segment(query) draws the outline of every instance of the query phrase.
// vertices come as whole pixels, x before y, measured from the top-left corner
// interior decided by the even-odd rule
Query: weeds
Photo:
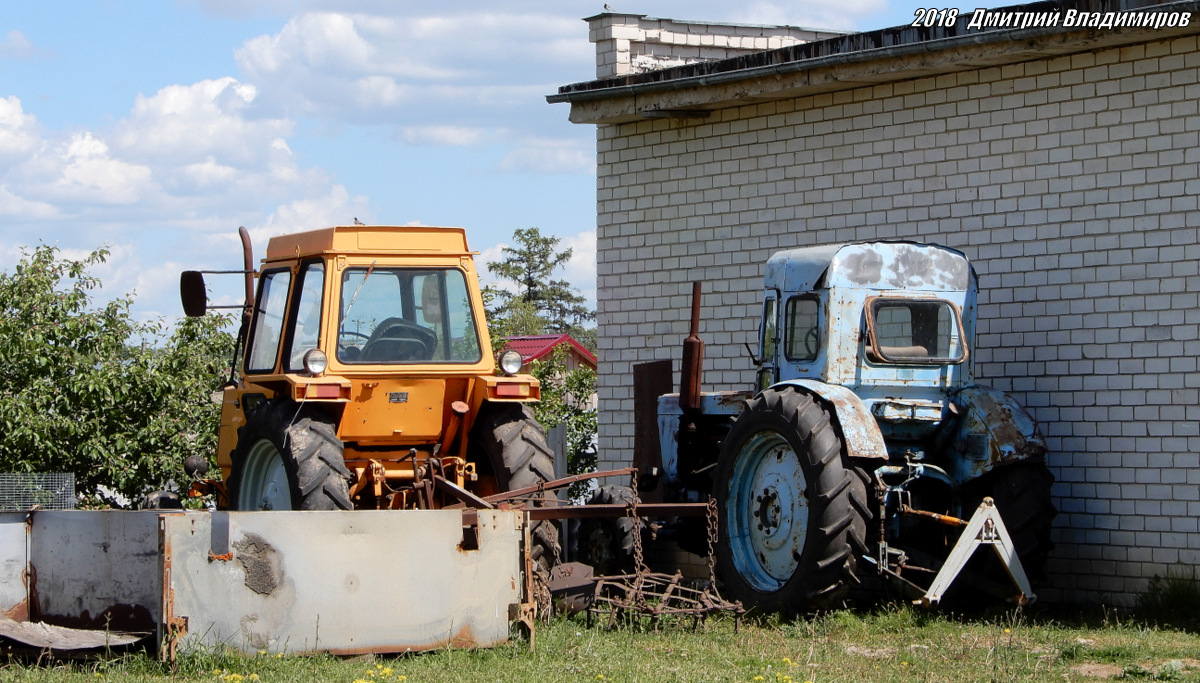
[[[1150,578],[1144,593],[1137,600],[1138,613],[1144,618],[1156,623],[1187,628],[1195,628],[1200,625],[1200,582],[1195,575],[1195,568],[1179,567],[1169,571],[1166,576]]]
[[[866,612],[842,611],[796,620],[765,618],[736,627],[732,619],[714,618],[700,631],[589,628],[583,619],[562,618],[539,626],[533,652],[523,640],[491,649],[441,650],[418,655],[362,657],[348,660],[329,656],[278,656],[267,653],[245,655],[228,648],[184,652],[173,669],[142,653],[103,660],[36,665],[15,660],[0,668],[0,679],[25,681],[176,680],[241,683],[287,681],[374,681],[537,681],[544,683],[659,681],[707,681],[789,683],[848,681],[898,682],[917,681],[1061,681],[1065,679],[1200,680],[1200,635],[1146,624],[1135,619],[1103,620],[1073,613],[1053,617],[1016,610],[972,617],[919,610],[899,602]]]

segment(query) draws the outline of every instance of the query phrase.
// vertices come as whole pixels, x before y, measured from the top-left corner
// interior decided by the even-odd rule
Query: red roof
[[[555,348],[564,343],[568,344],[588,363],[594,368],[598,362],[596,356],[576,340],[568,334],[554,335],[519,336],[505,337],[505,348],[516,351],[522,355],[523,363],[525,364],[541,358],[552,352]]]

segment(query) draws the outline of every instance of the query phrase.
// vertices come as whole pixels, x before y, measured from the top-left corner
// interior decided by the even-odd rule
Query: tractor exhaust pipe
[[[702,282],[696,280],[693,284],[690,334],[684,342],[680,379],[679,404],[682,409],[695,411],[700,409],[700,395],[703,364],[703,355],[704,343],[699,336],[701,292]]]
[[[239,235],[243,246],[244,266],[245,298],[245,305],[243,311],[243,324],[248,323],[252,314],[254,299],[254,281],[255,277],[252,246],[249,232],[245,227],[239,226]]]

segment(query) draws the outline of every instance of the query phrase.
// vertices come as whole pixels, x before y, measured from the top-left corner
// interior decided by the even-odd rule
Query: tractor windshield
[[[482,356],[465,276],[461,270],[451,269],[373,267],[367,268],[346,268],[341,275],[342,280],[337,358],[340,362],[353,364],[438,363],[477,363]]]
[[[959,363],[967,358],[963,331],[956,307],[947,301],[924,299],[920,300],[878,297],[868,300],[866,317],[868,336],[866,350],[867,358],[873,362],[938,364]]]

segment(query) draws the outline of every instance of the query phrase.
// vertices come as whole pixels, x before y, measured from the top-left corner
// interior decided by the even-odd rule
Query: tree
[[[566,426],[566,444],[568,472],[559,474],[577,474],[595,471],[597,466],[596,440],[598,427],[597,412],[591,405],[591,398],[596,392],[596,373],[590,367],[582,366],[570,371],[566,369],[568,352],[563,345],[549,356],[533,363],[531,372],[540,382],[541,400],[533,405],[535,416],[540,424],[549,427],[562,424]],[[589,487],[586,481],[572,485],[569,495],[574,499],[582,497]]]
[[[497,350],[503,347],[504,337],[567,333],[594,352],[596,348],[595,330],[583,328],[583,323],[594,319],[596,313],[585,306],[583,297],[566,281],[552,279],[554,272],[571,258],[572,250],[556,251],[560,238],[541,235],[539,229],[535,227],[514,231],[514,247],[504,247],[501,261],[488,262],[487,267],[495,275],[516,285],[516,292],[490,287],[485,289],[484,296],[490,330]],[[567,351],[561,347],[550,356],[534,362],[531,373],[541,381],[541,400],[534,405],[535,416],[542,425],[550,427],[565,423],[567,430],[567,458],[569,475],[594,471],[597,463],[596,455],[597,413],[591,406],[591,398],[596,391],[596,372],[587,367],[567,371]],[[572,486],[571,495],[577,499],[586,488],[586,483]]]
[[[106,259],[107,250],[98,250],[81,260],[61,260],[56,247],[43,245],[24,255],[12,273],[0,272],[0,371],[0,472],[74,472],[78,493],[93,501],[120,505],[133,502],[144,493],[184,479],[182,464],[187,455],[198,454],[213,461],[219,409],[210,397],[223,381],[234,340],[223,329],[229,319],[218,316],[183,320],[172,331],[162,322],[140,323],[131,318],[131,296],[114,299],[98,309],[91,306],[91,292],[101,284],[88,270]]]
[[[492,289],[497,305],[491,312],[493,319],[506,319],[526,316],[531,312],[544,323],[545,331],[558,334],[580,330],[580,336],[588,336],[582,329],[583,323],[594,319],[595,314],[584,305],[585,300],[567,281],[552,279],[554,272],[566,263],[574,252],[570,249],[556,251],[560,238],[542,235],[537,227],[518,229],[513,233],[516,246],[503,248],[503,259],[486,263],[492,274],[516,284],[516,293],[500,289]]]

